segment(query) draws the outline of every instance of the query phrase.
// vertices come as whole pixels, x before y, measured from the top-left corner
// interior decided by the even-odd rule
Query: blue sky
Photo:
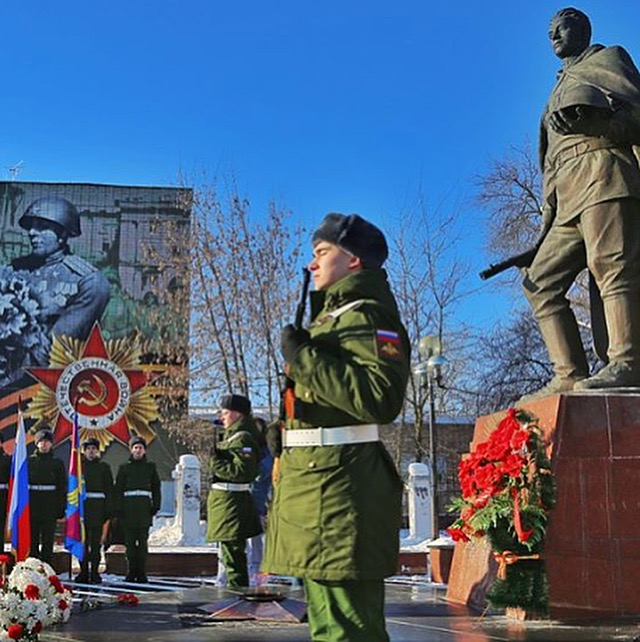
[[[273,198],[310,224],[329,211],[357,211],[385,227],[400,207],[420,190],[429,207],[457,210],[469,221],[464,247],[477,270],[488,260],[482,252],[484,214],[473,204],[474,177],[486,170],[491,159],[536,136],[538,119],[558,67],[546,37],[550,16],[565,4],[545,0],[437,3],[413,0],[355,2],[351,0],[247,0],[127,0],[3,1],[0,11],[3,88],[0,104],[0,176],[9,178],[8,168],[21,161],[19,180],[174,185],[179,172],[217,174],[234,173],[241,190],[251,198],[257,212]],[[593,19],[594,41],[625,46],[640,62],[640,3],[636,0],[586,0],[577,5]],[[493,304],[482,306],[486,319],[499,312]],[[492,283],[482,285],[483,296],[496,290]]]

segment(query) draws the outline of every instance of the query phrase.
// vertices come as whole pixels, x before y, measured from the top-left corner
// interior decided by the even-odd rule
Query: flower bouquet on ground
[[[59,622],[66,622],[70,617],[72,600],[70,590],[61,583],[51,566],[35,558],[29,558],[16,564],[8,577],[3,578],[3,585],[0,594],[0,622],[5,638],[30,642],[38,640],[39,633],[46,627]]]
[[[469,541],[475,537],[487,537],[498,565],[497,578],[486,596],[490,605],[499,608],[518,608],[543,615],[548,614],[548,589],[543,558],[543,552],[548,511],[555,505],[555,484],[541,431],[533,419],[524,412],[511,409],[485,442],[479,443],[474,451],[462,459],[459,465],[461,496],[452,502],[450,509],[460,515],[448,531],[455,541]]]

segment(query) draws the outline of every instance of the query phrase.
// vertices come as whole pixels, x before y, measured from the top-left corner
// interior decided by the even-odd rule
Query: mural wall
[[[142,434],[151,444],[157,439],[162,417],[163,395],[179,398],[186,409],[186,391],[167,383],[169,369],[186,368],[189,310],[187,273],[178,267],[187,262],[191,192],[187,189],[17,182],[0,182],[0,430],[11,453],[19,401],[30,431],[46,426],[54,430],[55,447],[66,444],[76,412],[83,437],[97,437],[104,452],[116,444],[125,445],[132,434]]]

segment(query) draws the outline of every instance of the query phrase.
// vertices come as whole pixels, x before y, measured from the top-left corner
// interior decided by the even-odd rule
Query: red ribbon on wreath
[[[501,553],[494,552],[493,554],[494,558],[498,564],[497,578],[501,580],[505,580],[507,567],[521,560],[537,560],[541,559],[540,554],[524,555],[518,555],[512,551],[506,550]]]

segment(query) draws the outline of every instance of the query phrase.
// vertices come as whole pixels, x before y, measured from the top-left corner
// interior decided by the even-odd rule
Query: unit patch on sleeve
[[[378,356],[383,358],[394,359],[400,359],[402,352],[402,346],[400,337],[398,333],[390,330],[378,329],[376,332],[376,347]]]

